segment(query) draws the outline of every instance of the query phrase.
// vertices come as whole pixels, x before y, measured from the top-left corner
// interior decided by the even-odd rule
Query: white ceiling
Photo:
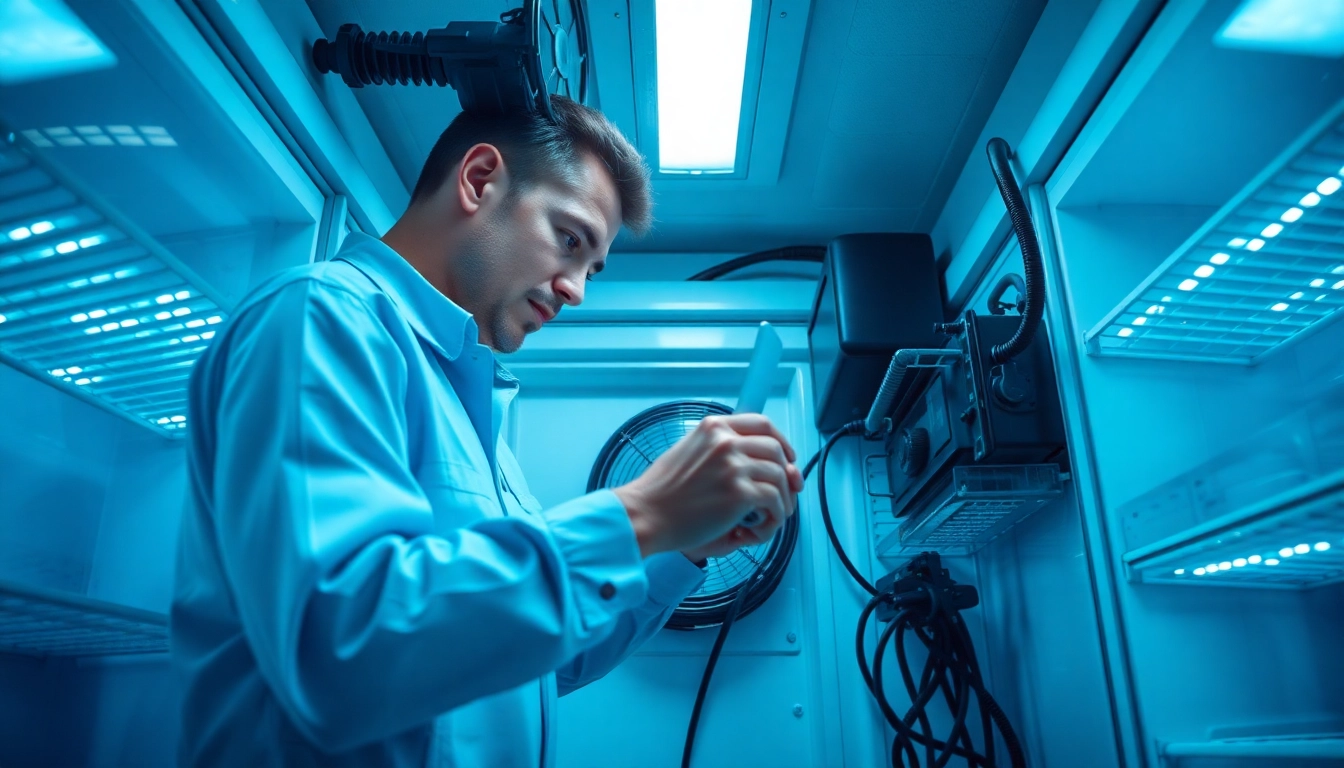
[[[657,186],[656,229],[642,241],[618,240],[617,251],[748,251],[793,244],[820,244],[845,231],[928,231],[932,228],[1044,6],[1046,0],[813,0],[812,17],[779,183],[745,192],[706,180],[688,187],[686,182]],[[459,110],[455,94],[445,88],[383,87],[362,88],[355,92],[403,182],[410,188],[438,134]],[[453,4],[452,16],[445,16],[443,6],[408,0],[309,0],[310,8],[329,37],[344,23],[354,22],[371,31],[429,30],[453,20],[489,20],[516,3],[505,0],[467,0]]]

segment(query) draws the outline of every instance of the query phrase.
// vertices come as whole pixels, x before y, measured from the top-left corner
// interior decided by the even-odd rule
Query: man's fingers
[[[761,414],[735,414],[723,417],[725,422],[735,431],[743,435],[759,435],[772,437],[779,442],[785,453],[786,459],[790,462],[796,461],[796,455],[790,443],[768,418]]]

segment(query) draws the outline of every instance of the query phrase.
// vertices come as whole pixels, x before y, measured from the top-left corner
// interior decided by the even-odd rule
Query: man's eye
[[[572,234],[566,233],[565,243],[568,250],[572,251],[576,251],[580,248],[582,244],[581,240]]]

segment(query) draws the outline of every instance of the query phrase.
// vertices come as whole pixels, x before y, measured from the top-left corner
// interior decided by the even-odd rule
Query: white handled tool
[[[776,330],[767,322],[762,322],[759,328],[753,352],[747,371],[747,375],[736,406],[735,413],[762,413],[782,355],[782,342]],[[742,525],[749,527],[759,524],[763,519],[763,515],[758,511],[751,511],[743,520]]]

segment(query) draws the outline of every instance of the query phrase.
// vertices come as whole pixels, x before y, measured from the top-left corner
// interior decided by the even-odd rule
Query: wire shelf
[[[1304,735],[1225,739],[1202,742],[1181,742],[1164,744],[1160,749],[1167,765],[1177,765],[1189,758],[1224,758],[1275,761],[1272,765],[1289,765],[1282,760],[1294,760],[1293,765],[1326,765],[1315,761],[1329,760],[1335,765],[1344,760],[1344,733],[1305,734]]]
[[[1303,589],[1344,582],[1344,469],[1151,545],[1126,553],[1123,558],[1135,580],[1148,583],[1291,589]]]
[[[897,529],[878,542],[877,553],[883,557],[928,550],[949,554],[971,554],[1052,500],[1062,495],[1063,489],[1058,464],[990,466],[968,465],[954,467],[948,478],[927,502],[905,517]]]
[[[0,581],[0,652],[38,657],[57,656],[95,656],[168,652],[167,617],[161,614],[95,600],[71,594]]]
[[[1085,337],[1091,354],[1252,364],[1270,352],[1339,317],[1344,305],[1344,194],[1337,194],[1344,183],[1344,105],[1340,105],[1295,143],[1184,244]]]
[[[101,201],[30,152],[0,143],[0,359],[49,383],[164,434],[181,436],[186,427],[186,386],[192,367],[225,319],[219,302],[170,254]]]

